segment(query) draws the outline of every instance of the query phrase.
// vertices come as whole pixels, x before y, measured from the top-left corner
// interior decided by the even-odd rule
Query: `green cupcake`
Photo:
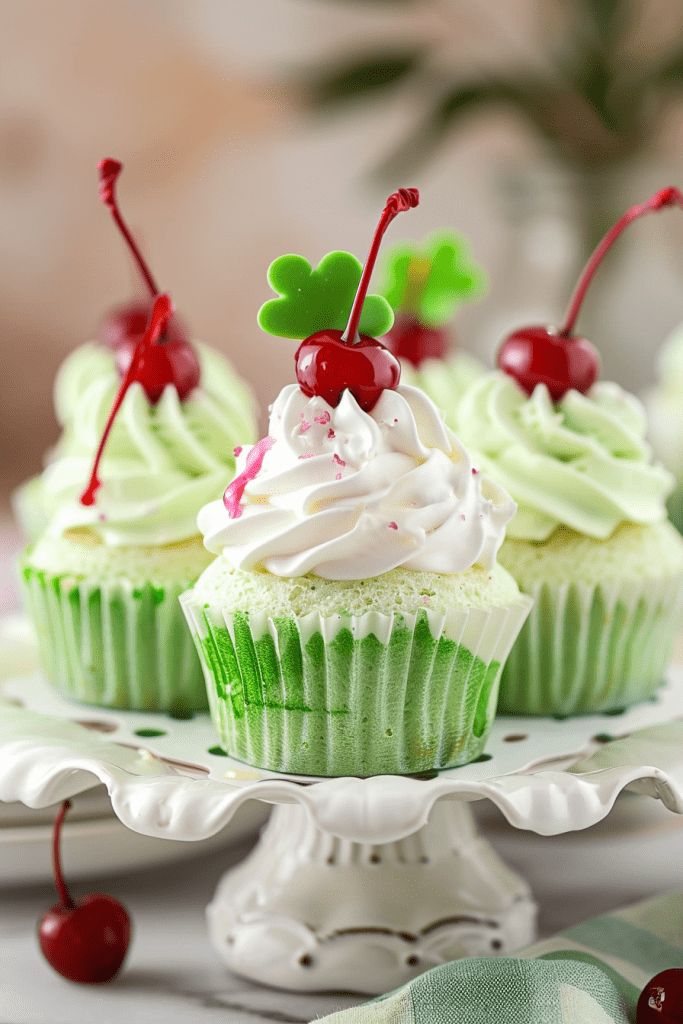
[[[157,402],[150,401],[141,383],[130,386],[111,429],[99,471],[102,482],[93,505],[81,505],[79,498],[87,484],[96,451],[121,381],[112,350],[92,342],[75,350],[61,367],[55,385],[55,404],[63,432],[51,462],[41,476],[38,489],[42,505],[51,512],[50,526],[23,554],[21,569],[26,607],[37,628],[44,671],[52,684],[64,695],[101,706],[161,711],[184,715],[208,706],[200,665],[178,603],[178,595],[194,582],[211,561],[195,526],[198,510],[233,476],[235,441],[255,436],[253,405],[249,392],[220,354],[196,342],[201,381],[181,400],[175,385],[168,384]]]
[[[471,447],[478,466],[509,491],[519,505],[498,558],[535,602],[502,674],[499,709],[508,714],[567,715],[616,710],[650,697],[662,681],[683,611],[683,541],[666,520],[665,500],[674,480],[664,468],[653,463],[645,438],[646,418],[640,402],[613,383],[598,382],[584,395],[570,388],[555,405],[543,383],[528,396],[509,375],[496,371],[470,385],[456,409],[461,437]]]
[[[284,389],[272,408],[269,437],[239,454],[237,476],[225,496],[202,509],[198,521],[208,548],[220,555],[181,600],[202,660],[213,719],[228,753],[255,766],[283,772],[326,776],[424,772],[471,761],[483,752],[495,712],[501,668],[531,604],[494,558],[514,508],[507,495],[474,470],[466,452],[441,420],[436,407],[415,387],[385,390],[369,413],[362,410],[349,390],[335,407],[293,385]]]

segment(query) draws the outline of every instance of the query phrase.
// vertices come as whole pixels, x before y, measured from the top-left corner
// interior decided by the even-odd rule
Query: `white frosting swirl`
[[[443,421],[430,399],[417,388],[406,386],[384,391],[370,413],[363,412],[348,389],[335,409],[319,397],[307,398],[296,384],[285,387],[272,407],[269,432],[274,441],[263,457],[261,468],[245,486],[239,516],[231,518],[221,498],[202,508],[197,521],[206,547],[242,570],[265,569],[278,576],[293,577],[311,573],[327,579],[359,579],[376,577],[396,567],[453,574],[477,564],[490,568],[516,506],[507,493],[473,468],[469,455]],[[238,458],[237,475],[245,471],[250,448],[245,448]]]

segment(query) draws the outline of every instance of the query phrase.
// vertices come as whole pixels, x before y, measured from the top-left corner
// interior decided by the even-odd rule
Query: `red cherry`
[[[144,333],[150,320],[153,307],[153,299],[139,298],[118,306],[105,315],[99,326],[98,338],[101,343],[110,348],[115,349],[123,343],[132,341],[134,346]],[[167,340],[188,340],[188,333],[181,319],[176,313],[170,321],[166,333]]]
[[[149,325],[137,344],[130,358],[96,453],[89,483],[80,500],[82,505],[89,506],[94,504],[96,493],[101,483],[97,473],[107,440],[117,413],[130,386],[136,382],[141,382],[152,402],[158,400],[166,384],[170,383],[186,389],[185,395],[199,380],[199,368],[192,363],[192,358],[197,359],[191,347],[183,342],[172,342],[167,345],[159,344],[159,339],[163,337],[174,310],[170,297],[164,294],[156,297]],[[127,351],[123,343],[116,351],[125,360]]]
[[[41,951],[56,972],[71,981],[82,983],[108,982],[121,967],[129,945],[131,928],[129,916],[123,905],[113,898],[102,894],[91,894],[74,903],[63,881],[59,852],[60,831],[71,801],[65,801],[55,821],[53,844],[53,854],[55,883],[61,902],[50,908],[40,920],[38,931]]]
[[[198,384],[200,379],[200,365],[194,348],[181,337],[169,339],[167,334],[167,341],[162,336],[157,343],[151,346],[140,360],[134,379],[142,385],[150,402],[154,405],[160,398],[167,384],[174,385],[182,402]],[[120,375],[124,378],[130,366],[141,338],[133,337],[120,343],[116,350],[116,362]]]
[[[503,341],[497,356],[497,366],[516,379],[519,385],[530,395],[539,382],[547,385],[554,402],[559,402],[570,388],[586,394],[599,375],[599,356],[594,347],[586,340],[572,333],[582,303],[589,285],[600,263],[617,238],[632,221],[646,214],[674,205],[683,206],[683,195],[677,188],[669,187],[658,192],[643,204],[631,207],[607,233],[594,251],[582,273],[570,303],[564,326],[561,330],[545,326],[533,326],[519,329]]]
[[[122,169],[122,163],[107,158],[99,163],[100,199],[109,209],[133,256],[150,293],[150,299],[135,300],[113,310],[105,317],[98,336],[103,343],[117,350],[117,365],[122,378],[126,375],[137,346],[147,329],[159,291],[151,272],[120,213],[115,194],[115,186]],[[160,398],[166,384],[174,384],[182,402],[199,382],[200,368],[196,354],[189,342],[184,324],[174,314],[169,320],[156,348],[169,349],[164,353],[157,351],[149,352],[136,377],[143,386],[150,401],[155,404]]]
[[[673,968],[659,973],[648,982],[641,993],[637,1005],[637,1024],[683,1024],[683,969]]]
[[[399,316],[393,326],[384,339],[384,344],[395,356],[406,360],[417,368],[425,359],[444,359],[448,346],[446,334],[443,330],[427,326],[414,317]]]
[[[320,396],[332,407],[336,407],[344,390],[348,388],[362,409],[368,412],[374,407],[383,390],[396,388],[400,378],[400,363],[382,343],[366,335],[360,335],[360,340],[352,346],[342,341],[342,331],[329,329],[318,332],[303,341],[295,355],[296,375],[301,390],[309,397]]]
[[[419,193],[416,188],[398,190],[389,197],[382,212],[360,280],[345,330],[325,329],[310,336],[303,341],[295,356],[297,381],[305,395],[323,397],[330,405],[336,407],[344,390],[349,389],[363,409],[368,412],[374,407],[383,390],[396,388],[400,378],[400,364],[382,343],[366,335],[359,335],[358,330],[363,306],[383,235],[389,225],[398,214],[418,205]]]
[[[580,337],[564,338],[551,327],[532,326],[517,330],[504,341],[499,350],[497,358],[497,366],[513,377],[528,394],[532,394],[537,384],[543,383],[547,386],[553,401],[558,402],[571,387],[585,394],[598,378],[600,366],[599,355],[591,343]]]

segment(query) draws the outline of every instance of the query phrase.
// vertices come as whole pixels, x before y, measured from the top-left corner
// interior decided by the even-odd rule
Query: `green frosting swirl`
[[[644,439],[647,425],[644,409],[637,399],[612,382],[597,382],[586,396],[572,389],[554,406],[545,385],[538,385],[530,397],[508,375],[495,371],[474,382],[464,393],[455,412],[457,434],[472,454],[475,464],[507,490],[518,504],[518,512],[507,528],[507,537],[532,541],[545,541],[560,524],[587,536],[601,539],[610,536],[620,523],[651,524],[666,518],[664,501],[674,482],[670,472],[652,462],[652,452]]]
[[[51,461],[42,475],[44,502],[55,514],[49,529],[55,535],[76,527],[89,527],[104,543],[116,545],[160,545],[178,542],[199,534],[195,519],[201,507],[222,491],[232,478],[235,462],[234,445],[252,443],[257,438],[252,396],[222,355],[195,341],[201,368],[201,382],[182,403],[175,388],[168,385],[157,405],[151,405],[139,383],[129,389],[112,428],[98,474],[102,482],[94,506],[83,507],[78,500],[89,479],[95,453],[120,383],[112,351],[92,342],[78,347],[64,362],[55,381],[55,407],[63,432]]]
[[[460,349],[443,359],[424,359],[417,368],[413,366],[406,360],[401,360],[401,383],[421,388],[439,408],[446,423],[451,429],[456,430],[455,415],[454,411],[463,392],[476,380],[483,376],[488,372],[485,366],[474,355]]]

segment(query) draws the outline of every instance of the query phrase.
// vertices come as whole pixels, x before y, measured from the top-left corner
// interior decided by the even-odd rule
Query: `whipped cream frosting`
[[[253,402],[246,386],[238,379],[227,360],[203,344],[194,342],[201,365],[201,382],[182,403],[174,386],[167,386],[157,405],[150,404],[141,385],[136,383],[128,391],[113,426],[99,470],[102,483],[93,506],[82,506],[79,499],[89,480],[98,444],[120,383],[113,351],[93,342],[80,346],[64,361],[56,379],[54,393],[57,416],[64,430],[42,478],[44,501],[54,514],[48,532],[55,537],[72,528],[87,527],[108,545],[159,545],[176,543],[197,535],[196,517],[200,508],[231,480],[235,464],[234,447],[240,439],[256,437]]]
[[[278,576],[295,577],[311,573],[330,580],[360,579],[378,576],[396,567],[453,574],[477,564],[490,568],[516,506],[507,493],[476,470],[463,446],[443,422],[431,400],[417,388],[401,385],[395,390],[385,390],[370,413],[364,412],[347,389],[335,409],[320,397],[309,398],[294,384],[285,387],[272,407],[268,438],[259,443],[256,460],[248,446],[238,456],[237,475],[224,500],[215,500],[202,509],[197,520],[207,548],[242,570],[264,569]]]
[[[599,540],[610,536],[621,523],[650,524],[662,521],[666,515],[664,499],[673,486],[673,477],[664,467],[652,463],[652,452],[645,440],[647,423],[644,408],[636,398],[612,382],[598,381],[586,395],[572,389],[554,406],[546,386],[540,383],[529,397],[509,375],[496,371],[473,383],[462,396],[456,411],[458,433],[488,474],[509,491],[518,504],[518,512],[506,531],[509,538],[536,541],[546,540],[560,524]]]

